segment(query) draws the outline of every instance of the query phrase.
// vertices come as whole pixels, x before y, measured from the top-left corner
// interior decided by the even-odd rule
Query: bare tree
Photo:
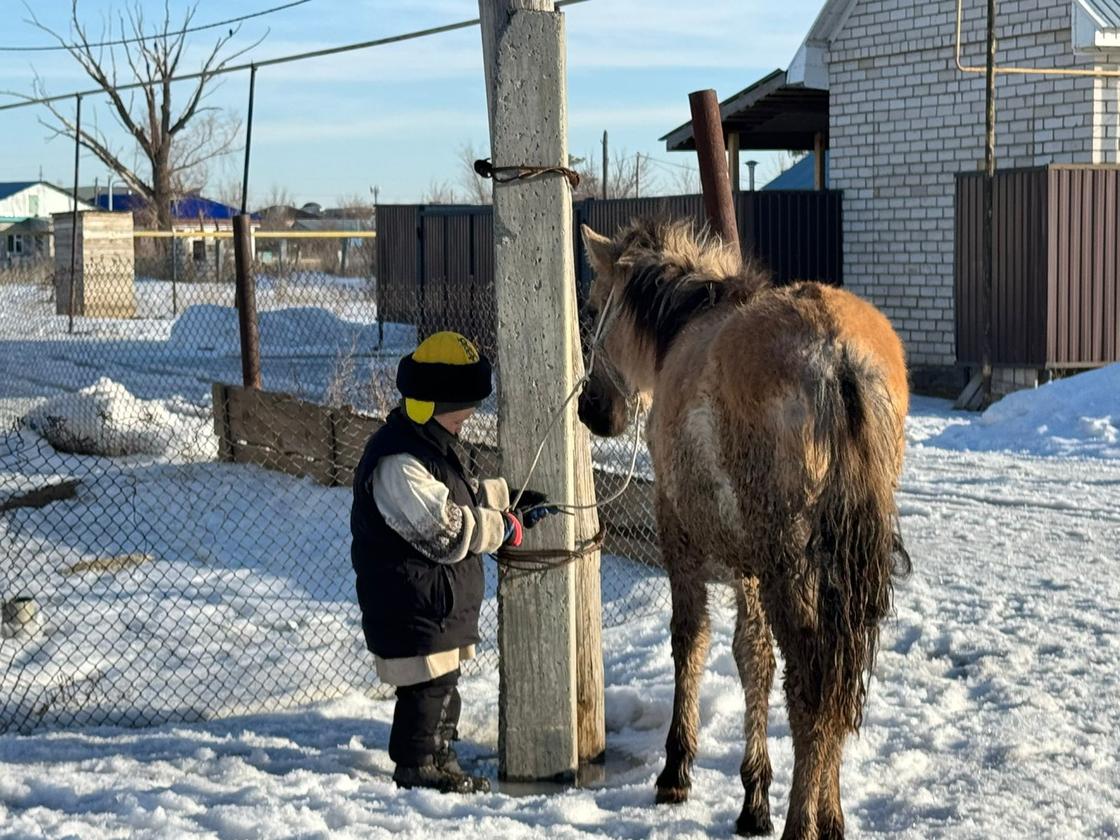
[[[231,151],[241,125],[215,108],[203,104],[211,90],[213,75],[259,44],[264,37],[241,49],[231,45],[240,28],[236,26],[218,38],[201,63],[200,74],[178,112],[173,108],[171,80],[179,70],[187,46],[186,33],[196,14],[197,4],[189,6],[179,24],[172,22],[169,2],[165,4],[162,24],[155,33],[146,32],[143,6],[139,0],[118,16],[120,40],[133,43],[108,47],[98,44],[107,38],[91,39],[78,14],[78,0],[72,0],[70,31],[65,37],[42,23],[29,5],[30,22],[62,44],[87,74],[109,97],[114,118],[135,142],[141,159],[149,165],[148,178],[127,162],[122,150],[115,148],[100,129],[83,126],[78,141],[114,171],[153,208],[156,225],[163,229],[171,227],[171,203],[177,194],[200,188],[205,181],[208,163]],[[58,136],[76,137],[75,121],[55,103],[47,103],[55,122],[41,121]],[[140,96],[116,90],[118,84],[141,83]],[[34,85],[35,97],[47,96],[42,79],[36,74]],[[118,73],[118,49],[128,70]],[[111,23],[104,30],[112,32]]]
[[[358,219],[368,219],[373,217],[375,211],[372,197],[358,192],[354,192],[337,196],[335,210],[345,213],[347,217]]]
[[[569,155],[569,168],[573,169],[579,176],[579,184],[573,192],[573,199],[580,200],[591,198],[598,198],[602,197],[600,168],[593,154],[586,157]]]
[[[492,182],[480,176],[474,169],[474,161],[486,156],[477,151],[472,142],[467,142],[459,148],[459,158],[462,164],[460,184],[466,195],[466,199],[469,203],[480,204],[492,204]]]
[[[453,186],[447,181],[438,182],[433,180],[421,198],[421,203],[428,204],[456,204],[458,198]]]
[[[701,194],[701,184],[699,170],[681,165],[674,168],[669,176],[674,194],[682,195]]]

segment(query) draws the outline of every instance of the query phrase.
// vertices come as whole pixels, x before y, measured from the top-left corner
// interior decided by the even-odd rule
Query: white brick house
[[[962,385],[963,372],[956,368],[954,293],[954,194],[956,173],[982,169],[984,155],[985,77],[957,69],[954,52],[957,4],[954,0],[828,0],[787,70],[782,90],[819,90],[828,92],[829,187],[843,191],[843,274],[845,286],[881,307],[904,339],[915,386],[951,390]],[[1001,169],[1057,163],[1096,164],[1120,162],[1120,90],[1115,79],[1000,75],[997,85],[997,166]],[[1091,67],[1120,59],[1120,5],[1112,0],[1003,0],[998,7],[998,64],[1054,68]],[[963,64],[984,66],[986,5],[982,0],[964,0]]]
[[[963,387],[965,370],[958,366],[954,296],[954,205],[956,174],[983,169],[985,80],[982,73],[962,73],[955,61],[956,0],[827,0],[786,71],[775,71],[720,104],[732,167],[740,149],[829,149],[828,188],[842,190],[843,285],[881,307],[905,341],[913,382],[918,390],[952,392]],[[1116,165],[1120,160],[1120,84],[1113,78],[1000,74],[997,85],[997,166],[1000,170],[1051,165]],[[998,65],[1058,68],[1120,67],[1120,0],[1001,0],[997,15]],[[984,65],[987,6],[982,0],[964,0],[961,64],[980,68]],[[693,149],[690,122],[663,137],[669,151]],[[1032,371],[1011,378],[1026,385]]]

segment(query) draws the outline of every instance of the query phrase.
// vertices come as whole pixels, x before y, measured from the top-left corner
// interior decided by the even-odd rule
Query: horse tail
[[[824,700],[849,730],[858,731],[879,641],[879,623],[891,610],[894,580],[910,574],[910,559],[902,543],[894,495],[901,459],[902,430],[882,370],[843,344],[832,344],[828,368],[813,390],[814,438],[825,468],[810,512],[807,560],[818,572],[817,612],[819,684]]]

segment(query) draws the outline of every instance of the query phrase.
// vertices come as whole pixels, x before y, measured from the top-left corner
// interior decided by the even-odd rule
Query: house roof
[[[1077,0],[1078,5],[1082,6],[1096,21],[1101,28],[1120,29],[1120,0]]]
[[[816,133],[828,137],[828,91],[788,85],[786,71],[778,69],[719,104],[724,135],[738,133],[740,149],[758,149],[813,150]],[[668,151],[681,151],[695,149],[691,120],[663,136]]]
[[[827,51],[829,43],[834,39],[843,27],[858,0],[827,0],[808,32],[788,68],[787,84],[827,90],[829,86]]]
[[[809,153],[795,164],[778,175],[761,188],[764,191],[793,190],[815,190],[815,153]],[[829,154],[826,150],[824,159],[825,165],[825,185],[827,189],[829,169]]]
[[[196,195],[189,195],[171,202],[172,217],[179,220],[194,220],[200,217],[206,219],[228,220],[239,214],[239,210],[226,204]],[[113,199],[113,212],[132,212],[143,209],[148,204],[145,198],[135,193],[124,195],[114,194]],[[108,193],[101,193],[96,198],[96,205],[101,209],[108,209]],[[252,214],[254,219],[259,218],[259,214]]]
[[[368,219],[338,218],[332,217],[324,219],[316,219],[296,220],[293,226],[295,230],[318,231],[365,231],[375,229],[372,220]]]
[[[4,199],[30,188],[40,185],[63,195],[68,198],[72,195],[70,191],[59,187],[52,183],[40,180],[34,181],[0,182],[0,199]],[[79,200],[81,203],[82,197],[79,193]]]
[[[1074,0],[1072,12],[1072,41],[1075,53],[1083,55],[1108,56],[1107,63],[1114,63],[1120,51],[1120,0]]]
[[[34,180],[30,182],[0,182],[0,199],[5,199],[40,183]]]

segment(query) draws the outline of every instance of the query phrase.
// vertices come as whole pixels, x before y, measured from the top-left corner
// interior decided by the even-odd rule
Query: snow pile
[[[199,460],[216,456],[216,442],[211,427],[209,410],[194,405],[178,396],[165,401],[137,399],[124,385],[102,376],[92,385],[73,393],[66,393],[47,399],[25,417],[27,425],[45,438],[56,450],[75,454],[108,456],[192,454]]]
[[[360,323],[343,320],[327,309],[316,307],[297,307],[258,312],[258,323],[261,352],[267,354],[292,353],[314,351],[338,352],[353,348],[358,352],[368,352],[378,346],[379,336],[376,324]],[[237,312],[234,308],[209,304],[191,306],[178,318],[171,330],[169,344],[174,349],[221,353],[238,353],[240,349],[240,335]],[[397,334],[403,328],[392,324],[394,342],[400,338]]]
[[[665,580],[620,579],[613,557],[604,561],[604,613],[630,609],[626,623],[603,631],[609,756],[604,779],[586,788],[541,793],[506,785],[493,795],[466,798],[395,789],[386,744],[394,706],[362,695],[373,683],[372,664],[362,645],[348,558],[348,491],[236,464],[128,464],[127,470],[94,475],[69,507],[72,525],[64,542],[52,527],[64,510],[54,506],[0,516],[0,541],[17,560],[0,573],[10,592],[30,589],[40,600],[44,629],[24,648],[0,644],[0,714],[44,708],[22,698],[51,696],[44,719],[70,728],[0,736],[0,837],[329,837],[646,838],[730,836],[742,802],[743,696],[732,652],[733,616],[720,586],[700,700],[699,747],[690,802],[676,807],[655,807],[652,796],[672,707],[673,671],[667,609],[651,615],[647,607],[665,602]],[[898,500],[914,573],[896,586],[896,610],[886,624],[861,736],[847,741],[841,783],[849,836],[906,840],[1120,836],[1120,703],[1120,580],[1114,571],[1120,519],[1115,503],[1120,461],[1026,458],[1005,452],[957,452],[920,444],[910,448]],[[460,755],[473,769],[496,776],[498,672],[491,664],[464,678]],[[774,772],[770,798],[777,833],[783,831],[792,779],[792,738],[778,677],[770,699],[769,750]],[[276,691],[275,704],[348,690],[345,695],[287,711],[139,729],[71,726],[115,709],[121,722],[167,717],[180,720],[260,709],[266,688]],[[0,436],[0,473],[75,472],[87,458],[49,456],[28,433]],[[944,434],[955,419],[944,403],[917,399],[907,430],[912,441]],[[143,552],[152,559],[111,573],[67,571],[75,561]],[[126,501],[140,526],[106,534],[100,524]]]
[[[1038,388],[1011,393],[970,422],[948,426],[941,433],[924,440],[926,444],[957,450],[990,451],[1013,451],[1037,455],[1120,459],[1120,363],[1049,383]]]

